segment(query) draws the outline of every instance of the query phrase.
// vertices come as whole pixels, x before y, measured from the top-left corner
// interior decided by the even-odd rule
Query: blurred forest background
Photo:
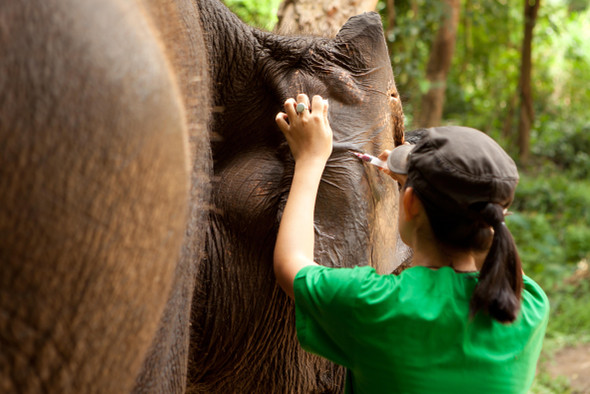
[[[330,17],[372,9],[381,13],[397,86],[403,102],[407,130],[423,126],[450,124],[470,126],[484,131],[497,140],[512,156],[519,165],[521,179],[507,223],[516,240],[526,273],[540,283],[550,297],[552,312],[542,357],[532,392],[547,393],[590,392],[590,233],[590,121],[588,115],[590,104],[590,3],[586,0],[405,0],[223,0],[246,23],[267,30],[335,34],[335,28],[326,22]],[[568,363],[559,358],[569,348],[580,370],[562,371],[563,376],[553,370]],[[304,15],[315,11],[318,23]],[[335,22],[340,26],[346,19]]]

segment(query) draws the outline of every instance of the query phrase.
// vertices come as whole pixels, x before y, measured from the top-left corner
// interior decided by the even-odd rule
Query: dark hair
[[[521,261],[513,238],[504,221],[504,209],[501,205],[494,203],[478,203],[470,206],[468,212],[456,211],[450,212],[423,198],[419,190],[413,189],[420,199],[424,207],[434,234],[441,243],[461,250],[474,250],[478,251],[489,250],[479,274],[479,279],[470,301],[470,313],[472,317],[480,311],[488,314],[494,319],[503,323],[513,322],[517,317],[520,307],[520,301],[523,284]],[[413,186],[411,176],[404,187]]]

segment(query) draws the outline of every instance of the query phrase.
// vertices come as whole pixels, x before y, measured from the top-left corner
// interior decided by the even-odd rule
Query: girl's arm
[[[274,271],[278,282],[287,295],[293,298],[293,281],[298,271],[305,266],[316,264],[313,260],[314,256],[314,227],[313,223],[315,203],[320,180],[326,163],[332,151],[332,132],[327,118],[328,108],[328,103],[319,96],[314,96],[310,107],[309,100],[306,95],[301,94],[297,96],[297,102],[293,99],[288,99],[285,103],[285,113],[279,113],[276,118],[277,124],[286,137],[295,161],[295,168],[290,191],[280,224],[274,252]],[[304,103],[311,111],[306,109],[298,115],[295,109],[297,103]]]

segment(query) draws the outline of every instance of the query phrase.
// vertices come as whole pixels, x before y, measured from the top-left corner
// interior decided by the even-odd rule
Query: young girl
[[[399,208],[399,230],[401,239],[414,250],[413,265],[398,275],[378,275],[372,267],[330,268],[317,265],[313,260],[314,235],[313,224],[314,205],[321,176],[332,149],[332,132],[327,118],[328,102],[315,95],[310,106],[307,95],[285,101],[285,113],[278,113],[276,120],[288,142],[295,161],[295,170],[289,195],[278,232],[274,256],[274,267],[277,281],[286,293],[295,299],[297,335],[302,347],[347,368],[346,392],[367,393],[526,393],[532,382],[548,318],[548,300],[541,288],[523,273],[514,241],[504,222],[504,215],[513,198],[518,178],[515,164],[499,145],[481,131],[463,127],[428,128],[417,145],[404,145],[380,156],[388,162],[389,171],[384,171],[402,185]]]

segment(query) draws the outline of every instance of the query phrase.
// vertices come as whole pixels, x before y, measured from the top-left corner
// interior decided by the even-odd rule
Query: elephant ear
[[[387,65],[389,62],[389,58],[380,16],[375,12],[362,13],[364,14],[351,17],[340,30],[335,39],[337,47],[340,53],[346,57],[345,61],[360,68],[374,67],[380,65]]]
[[[365,101],[362,94],[368,91],[381,92],[389,97],[389,110],[391,114],[391,122],[393,133],[394,145],[397,146],[403,143],[404,139],[403,113],[401,104],[391,68],[391,62],[385,38],[381,18],[377,12],[369,12],[350,18],[341,29],[335,38],[334,61],[342,70],[335,72],[337,78],[342,81],[346,80],[348,88],[348,97],[343,100],[352,103],[356,100],[358,105]],[[370,112],[376,108],[362,110]]]

